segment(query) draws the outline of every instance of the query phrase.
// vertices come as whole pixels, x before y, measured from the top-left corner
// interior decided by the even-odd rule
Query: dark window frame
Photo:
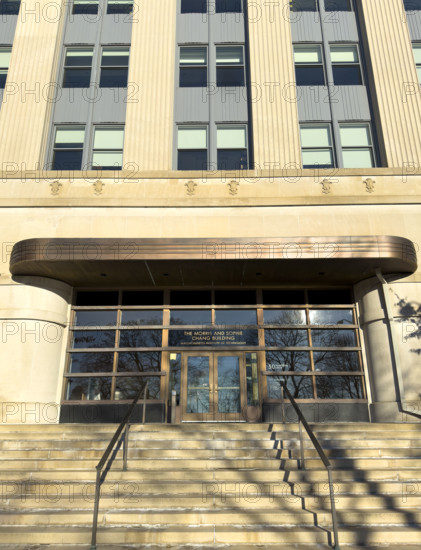
[[[245,148],[239,148],[237,147],[227,148],[228,147],[220,148],[217,145],[217,170],[245,170],[249,169],[249,146],[248,125],[239,123],[235,124],[225,123],[227,124],[217,124],[216,130],[217,132],[217,142],[218,140],[218,130],[240,128],[245,130]],[[230,151],[240,153],[245,151],[245,161],[242,166],[241,160],[239,166],[234,165],[226,165],[221,157],[223,156],[223,152],[227,152],[228,155]]]
[[[89,88],[92,80],[92,71],[94,59],[94,46],[76,46],[70,45],[65,47],[64,56],[62,86],[64,88]],[[80,51],[91,51],[91,55],[85,57],[90,57],[90,65],[84,64],[75,65],[69,64],[68,59],[71,59],[70,52],[77,52]],[[89,75],[89,79],[85,76],[78,86],[71,85],[70,87],[68,77],[71,73],[78,71],[82,71]]]
[[[79,124],[58,124],[54,126],[53,135],[52,158],[52,170],[81,170],[82,168],[84,149],[86,141],[86,126]],[[57,145],[57,132],[60,130],[71,130],[69,129],[79,130],[79,131],[83,130],[84,142],[80,145],[78,141],[78,146],[72,147],[71,146],[65,147],[61,147]],[[73,152],[80,152],[80,163],[77,164],[77,166],[69,166],[57,167],[56,162],[57,153],[58,151],[66,152],[64,151]]]
[[[358,85],[363,86],[364,82],[363,73],[361,63],[361,58],[359,44],[355,43],[330,43],[330,55],[332,55],[332,48],[344,49],[351,47],[355,49],[357,56],[357,61],[352,62],[336,61],[331,60],[332,71],[335,85],[339,86]],[[335,68],[340,68],[338,67],[346,69],[352,68],[354,69],[358,69],[358,81],[348,83],[346,82],[338,82],[335,78]]]
[[[179,88],[186,88],[197,87],[199,88],[208,86],[208,46],[201,44],[196,45],[179,45]],[[185,63],[182,59],[182,53],[190,50],[192,51],[197,50],[203,50],[205,54],[205,63]],[[196,82],[191,83],[187,77],[190,74],[196,74],[200,75]],[[202,78],[204,74],[205,78]]]
[[[90,165],[92,170],[122,170],[122,161],[120,166],[104,166],[94,165],[94,157],[95,153],[121,153],[123,157],[124,150],[125,124],[94,124],[92,127],[92,141],[90,149],[88,152],[90,160]],[[123,130],[123,146],[121,149],[111,148],[95,148],[95,133],[97,129],[106,130],[108,129],[113,130]]]
[[[343,12],[347,13],[354,12],[353,0],[324,0],[324,5],[326,13],[327,12]],[[344,5],[345,3],[349,6],[348,9],[344,9]],[[338,3],[340,4],[338,10]]]
[[[294,59],[295,77],[297,86],[326,86],[326,74],[324,52],[323,44],[317,43],[294,43],[293,45],[294,57],[296,52],[310,48],[317,49],[320,53],[320,61],[315,62],[305,61],[301,62]],[[306,75],[312,69],[316,69],[317,71],[322,77],[315,78],[313,82],[309,81]]]
[[[216,47],[215,57],[216,61],[216,85],[219,87],[242,87],[246,86],[246,73],[245,44],[229,44],[217,44]],[[241,48],[241,53],[242,61],[233,63],[230,62],[218,61],[218,48],[232,48],[233,50],[236,48]],[[232,81],[228,81],[226,75],[228,74],[231,80],[235,72],[237,75]]]
[[[128,84],[128,76],[130,60],[130,46],[119,46],[105,45],[101,47],[100,60],[100,69],[99,88],[127,88]],[[110,65],[104,64],[104,57],[107,57],[103,54],[107,51],[124,51],[127,50],[127,64],[115,65]],[[118,77],[123,80],[117,85],[110,86],[106,82],[107,77],[107,73],[113,71],[117,71],[115,70],[125,71],[124,77]]]
[[[209,129],[208,124],[179,124],[177,127],[177,170],[181,170],[185,171],[190,170],[208,170],[209,162]],[[202,129],[206,130],[206,148],[184,148],[180,147],[178,141],[179,135],[179,131],[184,129]],[[198,161],[203,165],[200,167],[194,167],[190,168],[184,167],[179,167],[187,160],[182,157],[188,158],[187,154],[182,153],[187,153],[194,157],[197,152],[201,152],[202,159]],[[206,158],[205,166],[203,166],[204,162],[203,155],[205,152]]]
[[[302,128],[317,127],[323,128],[324,127],[328,128],[328,133],[330,140],[330,145],[328,146],[317,147],[311,146],[303,146],[301,142],[301,148],[302,154],[304,151],[317,150],[317,149],[324,150],[331,150],[332,165],[320,164],[315,164],[309,165],[305,164],[303,159],[303,169],[318,169],[333,168],[337,165],[336,156],[335,146],[334,141],[333,130],[331,122],[303,122],[299,125],[300,127],[300,133]]]

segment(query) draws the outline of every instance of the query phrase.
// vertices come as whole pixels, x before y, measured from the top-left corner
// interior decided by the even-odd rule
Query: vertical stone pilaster
[[[129,81],[133,94],[129,94],[126,117],[125,143],[123,165],[132,165],[131,170],[171,170],[172,166],[173,117],[174,101],[176,8],[177,4],[176,0],[155,0],[151,1],[137,0],[138,7],[134,15],[129,73]]]
[[[54,92],[57,81],[57,66],[61,50],[60,46],[67,10],[63,0],[52,0],[47,2],[36,0],[25,0],[21,6],[13,46],[10,64],[0,112],[0,164],[3,170],[15,171],[27,169],[32,170],[44,165],[46,144],[50,122],[50,115],[54,99]]]
[[[296,98],[295,78],[291,32],[289,1],[283,0],[278,3],[256,0],[248,5],[248,26],[250,50],[250,62],[254,153],[256,168],[265,169],[301,166],[301,152],[299,136],[299,125]]]
[[[401,167],[404,171],[406,166],[421,163],[421,98],[418,79],[402,0],[361,0],[361,22],[367,58],[369,62],[369,77],[371,92],[373,99],[376,122],[380,136],[384,134],[380,147],[384,164],[394,168]]]

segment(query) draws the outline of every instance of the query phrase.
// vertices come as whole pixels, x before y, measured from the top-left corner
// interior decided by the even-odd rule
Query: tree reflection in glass
[[[162,344],[162,330],[121,330],[120,335],[120,348],[135,348],[160,347]]]
[[[344,372],[361,371],[358,352],[354,351],[318,351],[313,353],[314,363],[316,372]]]
[[[66,400],[106,400],[110,399],[111,389],[111,378],[107,377],[92,377],[87,378],[72,378],[68,379],[67,394]]]
[[[139,391],[141,391],[141,400],[143,399],[144,391],[147,383],[147,399],[160,399],[160,377],[149,377],[143,376],[141,377],[117,377],[116,381],[115,400],[132,400],[135,398]]]
[[[73,347],[78,349],[85,348],[115,348],[115,331],[103,330],[81,330],[79,331],[74,331],[73,336]]]
[[[363,393],[362,380],[360,376],[318,376],[316,379],[317,397],[321,399],[364,399]]]
[[[311,331],[312,339],[312,345],[315,347],[353,347],[357,345],[355,332],[354,330],[330,329],[326,330],[320,329],[314,329]]]
[[[134,351],[127,352],[119,352],[118,359],[118,372],[159,372],[161,369],[161,352],[157,351],[148,352]]]
[[[353,309],[311,309],[309,313],[310,315],[310,324],[315,325],[336,325],[353,324]]]
[[[295,399],[312,399],[313,395],[312,378],[309,376],[268,376],[267,379],[268,397],[271,399],[281,400],[281,383],[282,381],[286,382],[287,387]]]
[[[218,356],[218,412],[225,413],[237,413],[241,411],[240,398],[240,378],[239,357],[235,356]]]
[[[162,310],[123,310],[121,317],[121,325],[126,326],[158,325],[162,325],[163,314]]]
[[[187,413],[209,413],[210,409],[209,393],[210,389],[209,372],[209,356],[194,356],[192,357],[188,357],[187,370]]]
[[[264,310],[264,325],[306,325],[306,319],[305,310],[288,310],[272,309]]]

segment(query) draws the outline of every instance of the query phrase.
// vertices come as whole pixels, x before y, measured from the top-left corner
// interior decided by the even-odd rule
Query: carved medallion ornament
[[[375,183],[376,183],[373,179],[369,178],[368,178],[362,182],[366,185],[366,191],[369,193],[373,193],[374,191]]]
[[[96,180],[93,185],[95,195],[101,195],[105,186],[105,184],[100,180]]]
[[[185,184],[187,195],[192,196],[195,194],[197,185],[194,181],[190,180]]]
[[[325,194],[329,194],[332,192],[332,188],[331,187],[333,182],[331,181],[333,180],[325,179],[320,182],[320,183],[322,186],[322,192]]]
[[[57,180],[56,180],[51,183],[50,184],[51,193],[54,197],[55,196],[59,195],[63,186],[64,185]]]
[[[229,189],[229,193],[234,196],[235,195],[239,192],[238,191],[239,183],[233,180],[227,184],[227,185]]]

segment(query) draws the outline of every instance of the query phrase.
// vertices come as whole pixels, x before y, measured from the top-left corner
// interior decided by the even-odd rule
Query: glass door
[[[221,353],[184,353],[181,401],[183,414],[183,420],[190,420],[207,421],[211,420],[220,421],[240,421],[247,402],[246,397],[246,383],[243,362],[243,354]]]
[[[183,419],[194,420],[212,420],[214,411],[213,396],[213,375],[212,354],[185,354],[185,360],[182,385],[181,400],[182,398]]]

